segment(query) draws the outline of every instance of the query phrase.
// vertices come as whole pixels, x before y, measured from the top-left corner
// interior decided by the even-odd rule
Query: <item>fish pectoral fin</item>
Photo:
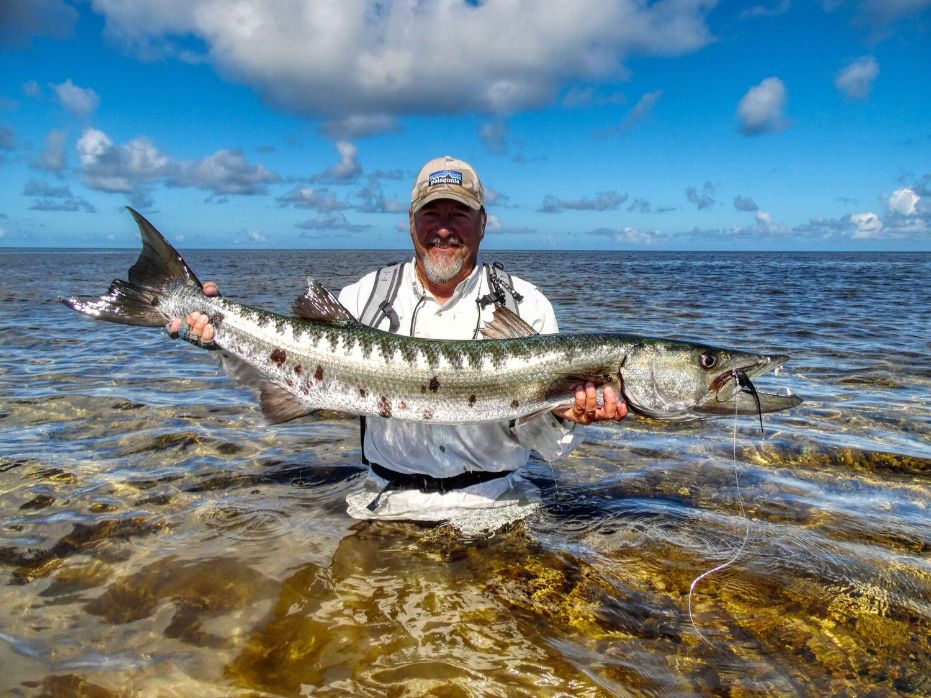
[[[527,415],[521,416],[514,420],[514,426],[520,426],[537,418],[544,414],[552,412],[556,408],[560,407],[564,405],[567,406],[572,403],[567,403],[550,406]]]
[[[261,384],[260,393],[260,403],[263,414],[270,424],[279,424],[306,416],[316,411],[300,401],[290,393],[276,384],[266,380]]]
[[[297,317],[309,320],[334,323],[357,322],[349,310],[339,302],[337,298],[318,281],[312,278],[308,278],[308,287],[304,294],[297,299],[292,306],[292,310]]]
[[[529,337],[539,334],[532,326],[506,307],[497,307],[494,312],[493,318],[481,328],[482,335],[487,339],[499,339]]]
[[[759,406],[751,395],[742,392],[736,394],[735,398],[725,401],[711,401],[694,407],[690,410],[700,416],[755,415],[759,413],[770,413],[789,409],[801,404],[802,399],[793,395],[780,395],[758,392]]]

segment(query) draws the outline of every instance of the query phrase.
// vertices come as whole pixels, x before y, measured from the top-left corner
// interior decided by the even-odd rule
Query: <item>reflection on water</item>
[[[807,400],[796,410],[767,416],[763,437],[751,417],[738,424],[735,448],[731,420],[674,426],[628,419],[619,428],[592,426],[587,443],[557,468],[533,460],[527,471],[544,495],[540,513],[487,537],[466,539],[447,527],[355,522],[345,515],[345,496],[361,484],[356,424],[332,418],[272,428],[264,425],[252,395],[234,385],[195,349],[168,341],[161,332],[90,322],[56,304],[55,295],[97,294],[135,260],[134,252],[41,252],[0,250],[0,321],[5,342],[0,358],[0,693],[31,696],[212,695],[701,695],[928,695],[931,691],[931,523],[931,334],[927,318],[931,255],[494,253],[507,267],[532,279],[553,299],[563,331],[608,330],[702,340],[793,355],[782,377],[760,379],[761,389],[791,389]],[[400,253],[196,252],[185,256],[203,278],[215,278],[231,297],[284,312],[311,269],[335,289]],[[731,558],[748,536],[735,564],[699,583],[691,604],[702,639],[688,620],[688,587],[697,576]],[[596,296],[580,285],[579,269],[602,283]]]

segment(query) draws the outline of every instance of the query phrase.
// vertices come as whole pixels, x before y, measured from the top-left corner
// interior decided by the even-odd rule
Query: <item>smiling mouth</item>
[[[449,250],[461,248],[463,245],[460,241],[453,239],[447,239],[443,240],[435,239],[428,242],[428,246],[431,250],[435,249],[444,250]]]

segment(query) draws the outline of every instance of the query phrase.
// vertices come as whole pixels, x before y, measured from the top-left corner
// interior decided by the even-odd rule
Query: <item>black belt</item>
[[[449,477],[439,478],[424,474],[399,473],[373,462],[369,464],[373,473],[386,480],[388,484],[384,487],[367,507],[371,511],[375,510],[383,493],[389,490],[396,490],[415,489],[425,493],[439,493],[444,494],[451,491],[464,488],[510,475],[514,471],[472,471]]]

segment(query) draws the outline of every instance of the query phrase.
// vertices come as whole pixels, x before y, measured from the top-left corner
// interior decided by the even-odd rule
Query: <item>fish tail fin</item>
[[[139,227],[142,243],[142,249],[138,258],[128,273],[129,281],[114,280],[107,293],[99,297],[63,298],[58,299],[73,310],[98,319],[124,324],[157,327],[164,325],[168,319],[159,309],[159,294],[168,283],[181,283],[201,288],[200,282],[177,251],[153,225],[134,209],[127,207]]]

